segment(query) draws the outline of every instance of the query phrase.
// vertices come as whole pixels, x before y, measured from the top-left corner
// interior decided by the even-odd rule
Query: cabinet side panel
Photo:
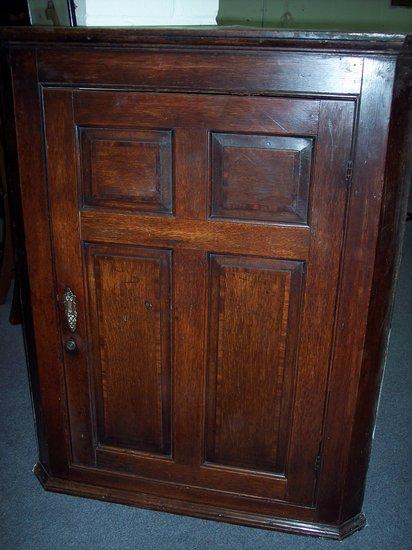
[[[99,444],[164,454],[169,454],[170,448],[170,251],[108,245],[89,245],[87,249],[90,300],[91,332],[97,403],[97,435]]]
[[[401,257],[402,241],[406,216],[408,184],[412,174],[412,96],[411,92],[412,72],[411,56],[399,60],[391,116],[389,132],[384,191],[382,200],[381,215],[373,278],[371,299],[369,307],[368,321],[355,417],[352,433],[351,447],[342,512],[342,520],[352,517],[361,509],[364,493],[364,484],[358,481],[366,478],[379,393],[388,341],[396,280]]]
[[[36,55],[34,51],[24,50],[14,50],[10,52],[11,82],[14,103],[15,131],[9,133],[8,147],[12,147],[15,136],[16,152],[11,152],[7,165],[17,153],[19,168],[19,190],[17,181],[9,181],[13,207],[13,222],[19,225],[16,255],[22,284],[23,320],[26,350],[29,363],[30,380],[39,440],[40,460],[52,475],[66,477],[69,449],[65,438],[64,390],[62,360],[56,308],[54,277],[53,273],[48,200],[45,175],[41,114],[41,104],[37,79]],[[18,223],[20,206],[24,220]],[[27,266],[27,280],[24,275]],[[3,84],[7,86],[7,78]]]
[[[365,58],[362,94],[360,100],[351,194],[348,204],[347,221],[336,324],[335,341],[326,414],[323,453],[318,498],[318,507],[321,520],[325,522],[341,522],[342,493],[347,473],[349,446],[355,421],[356,403],[358,398],[375,401],[376,394],[359,395],[361,370],[373,276],[384,176],[384,171],[395,64],[395,58]],[[351,482],[353,491],[363,491],[365,472],[356,472]],[[362,433],[361,449],[369,446],[370,433]]]

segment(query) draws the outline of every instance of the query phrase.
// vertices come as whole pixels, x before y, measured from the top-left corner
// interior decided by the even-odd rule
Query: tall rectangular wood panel
[[[10,163],[17,146],[19,179],[14,181],[15,215],[22,214],[20,270],[24,288],[26,337],[36,345],[28,353],[40,444],[40,457],[36,472],[47,489],[275,529],[342,538],[364,525],[361,505],[365,471],[380,370],[379,357],[386,335],[391,290],[387,283],[395,266],[405,162],[401,171],[391,156],[391,143],[406,151],[406,107],[398,92],[407,58],[403,36],[380,37],[303,33],[297,37],[275,31],[196,30],[63,30],[5,30],[1,32],[11,71],[4,99],[14,103],[15,125],[9,123]],[[388,248],[378,246],[387,231]],[[378,339],[372,335],[377,323],[381,328]]]

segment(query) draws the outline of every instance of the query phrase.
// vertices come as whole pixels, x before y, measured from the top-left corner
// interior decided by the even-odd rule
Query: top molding
[[[145,47],[163,45],[174,47],[209,46],[237,48],[256,48],[306,50],[321,50],[359,52],[363,53],[370,52],[379,53],[400,52],[411,44],[411,35],[401,34],[361,33],[349,33],[321,31],[280,30],[243,27],[210,27],[203,27],[6,27],[0,28],[0,40],[4,45],[13,46],[22,44],[63,46],[71,44],[82,46],[91,44],[95,46],[107,47],[119,45],[130,47]]]

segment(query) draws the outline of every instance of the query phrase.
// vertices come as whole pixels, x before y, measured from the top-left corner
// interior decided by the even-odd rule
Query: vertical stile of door
[[[305,466],[315,469],[322,437],[321,424],[317,421],[323,416],[330,360],[332,349],[335,313],[339,275],[340,256],[342,251],[344,223],[348,190],[346,178],[347,161],[350,157],[354,117],[354,102],[325,100],[320,103],[319,127],[310,201],[310,217],[311,239],[306,277],[306,296],[302,314],[302,334],[299,353],[299,367],[297,376],[294,412],[287,473],[288,479],[288,497],[291,501],[313,503],[315,487],[312,480],[306,475],[300,458],[305,455],[312,461]],[[338,236],[339,241],[330,238],[331,234]],[[315,422],[319,427],[314,431]],[[309,440],[307,433],[313,434]]]
[[[44,89],[45,135],[47,156],[48,182],[55,267],[57,283],[56,292],[60,301],[61,322],[63,342],[70,338],[74,338],[77,346],[77,353],[64,353],[66,384],[71,440],[72,461],[84,464],[93,464],[95,459],[91,420],[89,396],[89,384],[87,364],[86,305],[84,294],[84,285],[79,220],[79,205],[76,164],[72,161],[76,158],[75,132],[72,107],[72,92],[68,90],[54,90]],[[78,315],[77,328],[73,336],[68,328],[61,301],[66,288],[70,288],[76,294]]]
[[[207,290],[207,256],[204,251],[191,249],[188,244],[186,248],[176,247],[173,252],[174,310],[174,339],[173,362],[174,375],[173,398],[173,419],[174,441],[173,458],[178,463],[196,467],[201,464],[203,457],[203,430],[198,429],[203,426],[203,409],[206,318],[204,314],[207,308],[206,300]],[[175,212],[180,218],[197,219],[204,219],[206,212],[208,182],[207,178],[208,168],[208,131],[203,128],[175,128]]]

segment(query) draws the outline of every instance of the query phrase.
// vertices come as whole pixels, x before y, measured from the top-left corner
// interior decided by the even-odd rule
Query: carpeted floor
[[[369,550],[412,550],[410,511],[409,461],[411,412],[410,407],[412,361],[412,224],[408,222],[389,351],[364,505],[369,524],[360,532],[340,543],[332,541],[295,536],[173,515],[44,492],[31,472],[37,453],[20,327],[11,327],[7,321],[9,305],[0,307],[0,417],[1,421],[0,482],[0,549],[63,549],[67,548],[88,549],[251,549],[314,549],[335,548]]]

